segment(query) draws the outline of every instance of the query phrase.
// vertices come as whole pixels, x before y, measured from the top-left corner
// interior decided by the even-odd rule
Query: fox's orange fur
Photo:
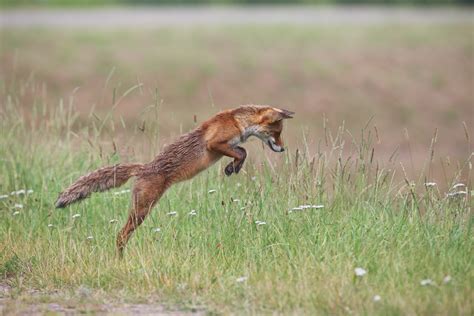
[[[273,151],[282,152],[284,147],[280,136],[283,125],[283,119],[291,118],[294,113],[289,111],[266,106],[259,106],[249,105],[221,112],[203,123],[191,132],[183,135],[173,143],[165,147],[163,151],[152,161],[146,164],[120,164],[99,169],[81,177],[63,192],[59,196],[55,206],[61,208],[88,197],[91,193],[103,191],[123,185],[131,177],[137,177],[132,192],[132,206],[127,222],[117,237],[117,248],[121,256],[125,246],[133,231],[140,225],[163,194],[173,184],[191,178],[201,171],[209,167],[223,156],[234,158],[225,168],[225,174],[229,176],[233,173],[239,172],[247,156],[245,149],[237,145],[246,141],[249,136],[256,136],[266,143]]]

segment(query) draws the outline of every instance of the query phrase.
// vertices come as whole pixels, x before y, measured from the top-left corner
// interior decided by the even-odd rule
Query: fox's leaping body
[[[125,246],[133,231],[140,225],[163,194],[172,184],[189,179],[210,166],[223,156],[234,158],[223,170],[228,177],[233,173],[239,173],[247,156],[245,149],[238,146],[252,136],[257,136],[275,152],[284,152],[281,136],[284,119],[293,118],[294,112],[266,106],[255,106],[251,105],[220,112],[189,133],[183,135],[175,142],[165,147],[163,151],[152,161],[146,164],[120,164],[99,169],[81,177],[73,184],[60,194],[55,206],[61,208],[88,197],[91,193],[103,191],[120,186],[127,182],[130,177],[137,177],[132,192],[132,207],[126,224],[117,236],[117,248],[121,256]]]

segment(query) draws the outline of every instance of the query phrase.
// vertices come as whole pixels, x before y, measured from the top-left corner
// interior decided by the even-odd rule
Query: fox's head
[[[280,109],[268,106],[247,106],[248,112],[244,116],[247,123],[244,134],[244,141],[250,136],[255,136],[259,138],[270,147],[270,149],[276,152],[284,152],[283,143],[281,138],[281,134],[283,127],[283,120],[286,119],[293,118],[294,112],[282,109]]]

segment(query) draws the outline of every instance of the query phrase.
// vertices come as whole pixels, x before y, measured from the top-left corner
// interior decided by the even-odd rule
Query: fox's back
[[[153,161],[145,165],[144,173],[149,174],[158,174],[163,176],[169,181],[173,182],[187,180],[207,167],[219,157],[210,157],[210,153],[206,150],[206,143],[204,135],[205,131],[200,127],[192,131],[183,135],[174,142],[168,145],[157,155]]]

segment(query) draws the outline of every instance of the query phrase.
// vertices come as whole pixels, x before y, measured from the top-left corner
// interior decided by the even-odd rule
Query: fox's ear
[[[279,109],[275,108],[275,109],[280,115],[282,120],[283,119],[289,119],[294,117],[295,112],[290,111],[285,109]]]

